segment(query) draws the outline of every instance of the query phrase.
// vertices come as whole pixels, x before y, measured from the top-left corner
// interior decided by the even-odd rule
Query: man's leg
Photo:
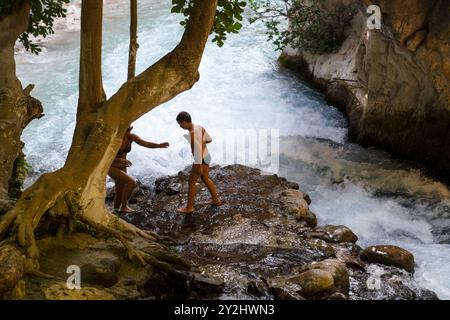
[[[208,189],[211,195],[212,199],[213,200],[207,204],[216,205],[221,205],[221,202],[218,196],[216,187],[212,180],[209,177],[209,165],[202,164],[202,172],[201,177],[203,182],[204,182]]]
[[[187,206],[184,208],[180,208],[176,210],[179,212],[185,213],[189,213],[193,212],[194,208],[194,203],[196,192],[196,183],[202,172],[202,165],[200,164],[193,164],[191,172],[188,183],[188,199]]]

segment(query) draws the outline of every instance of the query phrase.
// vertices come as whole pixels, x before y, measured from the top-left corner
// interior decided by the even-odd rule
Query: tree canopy
[[[65,17],[67,11],[63,6],[71,1],[69,0],[22,0],[19,2],[28,1],[31,8],[28,30],[19,36],[19,40],[28,51],[37,54],[41,53],[41,48],[32,40],[31,36],[36,37],[40,36],[45,37],[54,33],[53,26],[55,18]],[[211,32],[214,36],[213,40],[218,46],[222,46],[229,33],[238,33],[242,26],[241,22],[243,19],[242,15],[247,2],[240,0],[219,0],[215,23]],[[172,12],[182,14],[185,18],[181,21],[181,25],[185,26],[193,8],[193,0],[172,0]],[[13,10],[18,1],[11,0],[0,0],[0,18],[6,15]]]
[[[323,0],[318,0],[309,2],[304,0],[249,0],[253,13],[250,22],[262,21],[266,28],[266,33],[268,37],[268,41],[272,41],[278,50],[281,50],[288,45],[294,48],[301,49],[314,53],[320,54],[332,52],[339,46],[339,42],[341,37],[334,21],[339,21],[341,18],[322,9]],[[351,16],[348,14],[342,13],[342,15]]]
[[[37,37],[40,36],[45,37],[54,33],[53,26],[55,18],[64,17],[66,16],[66,10],[63,6],[71,1],[69,0],[28,0],[31,10],[30,12],[29,23],[27,31],[20,35],[19,40],[24,46],[25,48],[33,53],[38,54],[42,49],[29,37],[31,36]],[[0,0],[0,17],[8,14],[13,9],[17,2],[22,2],[24,1],[4,0]]]
[[[224,42],[227,38],[227,34],[232,33],[238,33],[242,27],[242,23],[238,22],[243,20],[243,12],[247,2],[240,0],[219,0],[216,12],[216,17],[213,28],[211,32],[214,36],[213,40],[219,47],[223,46]],[[172,0],[173,5],[172,10],[173,13],[179,13],[184,15],[185,19],[181,21],[181,25],[186,26],[188,20],[193,8],[193,0]]]

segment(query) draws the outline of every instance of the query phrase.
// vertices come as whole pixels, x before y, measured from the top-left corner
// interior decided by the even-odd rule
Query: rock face
[[[371,263],[379,263],[393,266],[398,267],[404,269],[409,272],[414,273],[414,258],[413,254],[406,250],[396,246],[384,245],[380,245],[378,246],[371,246],[365,249],[361,254],[362,259]]]
[[[395,155],[423,163],[433,173],[450,182],[450,14],[450,2],[434,0],[427,1],[419,0],[402,1],[398,0],[355,0],[351,1],[337,0],[328,0],[330,13],[341,5],[352,5],[360,8],[347,31],[347,37],[337,53],[322,55],[314,55],[290,48],[285,49],[280,59],[287,66],[299,71],[303,76],[324,91],[329,102],[338,106],[348,116],[350,127],[350,138],[364,145],[375,145],[383,148]],[[366,7],[374,3],[381,8],[382,18],[382,28],[378,30],[367,30]]]

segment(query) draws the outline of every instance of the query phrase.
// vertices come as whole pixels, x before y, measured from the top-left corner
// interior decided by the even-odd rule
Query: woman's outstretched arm
[[[160,144],[147,141],[134,134],[131,135],[131,140],[137,143],[137,144],[147,148],[167,148],[169,147],[169,143],[168,142],[158,143]]]

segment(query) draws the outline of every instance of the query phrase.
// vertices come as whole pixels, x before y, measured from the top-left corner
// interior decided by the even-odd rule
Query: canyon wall
[[[448,182],[450,180],[450,1],[446,0],[327,0],[327,10],[332,14],[341,14],[352,7],[357,7],[352,20],[346,27],[345,39],[337,52],[331,54],[315,55],[296,49],[286,48],[279,59],[284,65],[298,71],[307,80],[326,92],[327,100],[338,107],[347,114],[349,121],[349,138],[366,146],[377,146],[383,148],[395,156],[415,161],[425,165],[431,173]],[[368,30],[366,8],[372,4],[379,5],[382,14],[381,29]]]

